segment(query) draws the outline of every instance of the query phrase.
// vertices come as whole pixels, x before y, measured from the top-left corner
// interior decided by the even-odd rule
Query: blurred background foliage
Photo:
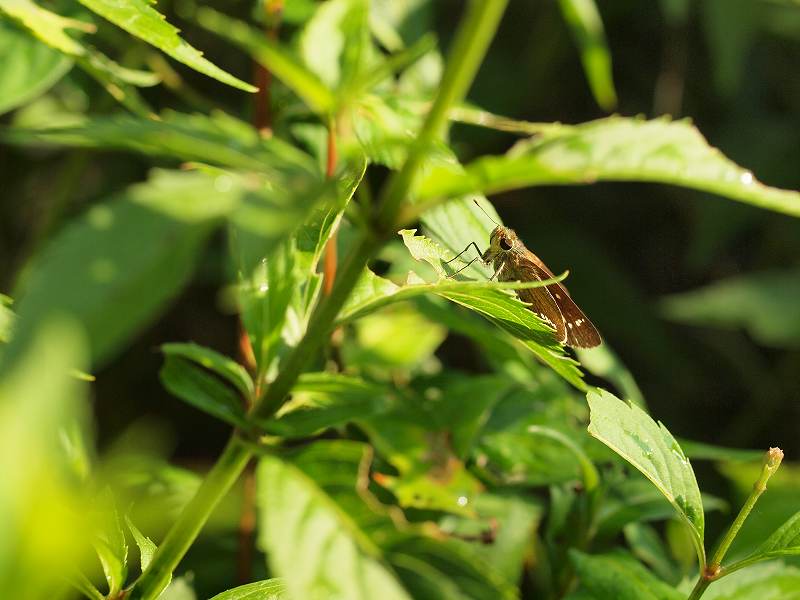
[[[655,184],[602,182],[589,186],[542,186],[493,196],[498,213],[557,274],[570,268],[569,288],[635,379],[607,377],[621,396],[640,395],[676,437],[744,449],[781,445],[791,460],[800,452],[800,220],[697,191]],[[663,0],[651,3],[618,0],[597,3],[613,63],[613,87],[587,80],[581,62],[601,72],[608,67],[571,23],[567,3],[512,1],[467,99],[484,110],[534,122],[580,123],[609,114],[690,117],[711,144],[769,185],[800,189],[800,88],[795,71],[800,58],[800,5],[788,0]],[[54,419],[90,424],[106,481],[136,499],[132,522],[148,524],[148,537],[160,538],[224,444],[230,427],[176,400],[159,381],[162,343],[190,340],[235,357],[239,351],[238,321],[230,296],[227,240],[217,231],[204,246],[188,283],[163,291],[158,303],[181,290],[154,322],[134,318],[141,307],[132,302],[118,326],[137,332],[129,345],[106,352],[80,393],[54,379],[37,382],[43,390],[14,389],[14,395],[49,394],[51,405],[0,422],[0,437],[9,448],[31,428],[48,431]],[[357,320],[340,345],[341,359],[369,378],[410,386],[432,406],[444,396],[478,388],[489,406],[502,397],[502,405],[483,426],[480,451],[484,480],[531,485],[574,480],[580,473],[556,441],[540,439],[528,459],[521,458],[519,437],[538,421],[529,411],[541,398],[504,393],[510,377],[493,369],[492,348],[468,341],[480,323],[459,321],[435,298],[426,298]],[[152,167],[176,167],[178,160],[121,151],[5,144],[0,147],[0,291],[10,294],[48,238],[107,196],[134,195],[128,186],[146,179]],[[48,49],[8,20],[0,21],[1,87],[4,126],[35,127],[82,124],[88,116],[119,114],[119,105],[82,61]],[[92,43],[126,68],[155,72],[163,83],[137,92],[153,111],[204,112],[218,108],[252,122],[253,97],[172,62],[118,29],[100,25]],[[239,485],[223,503],[182,564],[200,598],[236,584],[242,497],[248,491]],[[454,489],[432,489],[422,502],[413,466],[396,457],[423,456],[433,433],[398,429],[390,439],[379,421],[403,418],[391,412],[358,423],[397,477],[382,481],[396,496],[423,513],[448,505],[475,481],[453,477]],[[376,2],[409,46],[434,31],[440,48],[448,48],[463,4],[457,0]],[[191,0],[164,1],[157,8],[215,63],[245,82],[254,80],[251,58],[197,24]],[[744,554],[796,510],[800,483],[796,466],[788,465],[737,541]],[[121,258],[140,253],[190,256],[215,217],[200,207],[197,214],[162,233],[170,243],[159,249],[155,239],[117,239]],[[756,476],[739,463],[695,463],[703,491],[723,500],[706,508],[738,506]],[[456,123],[450,144],[463,163],[482,155],[503,153],[518,138],[502,131]],[[86,343],[69,325],[55,322],[20,361],[70,362]],[[62,497],[65,506],[81,502],[68,481],[51,480],[52,490],[39,487],[35,451],[21,442],[32,464],[18,463],[3,482]],[[585,418],[585,407],[545,374],[542,391],[552,413],[572,424]],[[290,40],[317,7],[311,0],[286,0],[279,37]],[[14,92],[15,55],[39,53],[40,86]],[[669,524],[657,531],[671,541],[673,558],[652,568],[675,582],[692,567],[680,564],[682,539]],[[442,64],[438,53],[429,53],[404,78],[419,89],[434,85]],[[399,241],[385,248],[375,268],[390,275],[408,272],[410,260]],[[539,501],[516,501],[515,518],[533,528],[544,513]],[[211,3],[227,13],[249,21],[262,15],[252,2]],[[319,128],[294,122],[292,133],[313,150],[323,143]],[[54,266],[65,296],[81,303],[80,280]],[[271,87],[275,114],[292,107],[291,93],[277,80]],[[716,539],[731,515],[716,510],[708,515],[707,539]],[[454,513],[441,525],[466,537],[477,534]],[[86,18],[89,12],[75,3],[52,2],[60,14]],[[164,177],[164,188],[192,194],[192,180]],[[645,540],[653,532],[625,526],[624,537]],[[69,398],[89,394],[91,418]],[[13,317],[0,307],[0,338]],[[147,145],[146,132],[134,126],[127,134]],[[266,577],[264,562],[254,561],[253,579]],[[606,533],[611,540],[620,533],[610,514]],[[346,225],[338,238],[343,253],[351,237]],[[372,169],[368,180],[377,187],[386,174]],[[77,449],[74,478],[87,469]],[[146,211],[129,211],[125,219],[148,219]],[[134,286],[162,285],[165,277]],[[317,37],[321,65],[327,57]],[[392,165],[391,148],[381,148]],[[462,381],[462,372],[480,376]]]

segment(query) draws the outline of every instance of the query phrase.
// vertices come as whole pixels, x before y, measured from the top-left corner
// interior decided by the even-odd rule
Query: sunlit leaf
[[[67,18],[43,8],[29,0],[0,0],[0,9],[26,27],[34,36],[47,45],[74,59],[77,64],[101,83],[108,93],[134,112],[144,115],[151,111],[133,86],[152,86],[158,82],[158,77],[151,73],[125,68],[92,47],[86,46],[76,39],[66,33],[68,29],[89,33],[95,32],[95,25],[78,19]]]
[[[42,319],[19,353],[13,356],[4,353],[0,373],[0,484],[0,561],[0,598],[43,598],[64,597],[65,576],[81,569],[85,559],[92,559],[89,532],[94,530],[94,521],[86,506],[86,498],[78,489],[64,460],[61,433],[65,425],[77,421],[82,424],[86,415],[86,384],[73,377],[70,372],[76,368],[85,368],[87,353],[80,331],[74,324],[60,319]],[[84,580],[83,588],[89,590],[93,587]],[[97,598],[96,590],[90,597]]]
[[[724,328],[744,328],[761,344],[778,347],[800,347],[800,303],[796,301],[800,294],[800,269],[748,274],[715,282],[703,288],[669,296],[662,300],[662,310],[667,317],[676,321],[697,325]]]
[[[285,581],[287,593],[294,598],[305,598],[338,596],[352,600],[373,598],[375,590],[380,590],[381,599],[409,599],[408,595],[381,557],[381,553],[350,516],[342,511],[321,485],[321,479],[344,475],[341,471],[329,471],[326,478],[321,470],[326,466],[321,460],[321,444],[316,444],[313,454],[303,453],[295,459],[306,463],[304,468],[275,456],[263,456],[258,465],[259,542],[267,554],[272,572]],[[338,450],[329,444],[327,458],[329,468],[335,467]],[[313,469],[314,477],[309,476],[308,469]]]
[[[329,89],[346,88],[360,75],[368,48],[369,39],[368,18],[369,3],[364,0],[331,0],[320,5],[299,36],[299,51],[307,66]]]
[[[617,600],[684,600],[685,595],[659,579],[637,561],[625,553],[589,555],[572,549],[570,556],[581,584],[597,598],[613,598]]]
[[[148,567],[157,549],[155,543],[143,534],[126,515],[126,523],[139,549],[140,555],[140,568],[142,572]]]
[[[245,91],[255,92],[257,88],[227,73],[203,57],[202,53],[190,45],[177,34],[179,30],[166,21],[165,17],[161,14],[146,0],[79,0],[83,5],[133,35],[158,48],[176,60],[223,83]]]
[[[646,181],[667,183],[714,193],[760,207],[800,217],[800,193],[766,186],[757,181],[751,172],[739,167],[710,145],[689,121],[671,121],[665,118],[650,120],[635,118],[611,117],[574,126],[567,126],[520,143],[504,156],[490,156],[479,158],[462,169],[441,162],[431,166],[418,187],[417,196],[419,201],[443,199],[479,192],[493,193],[530,186],[561,184],[588,184],[597,181]]]
[[[282,579],[269,579],[267,580],[254,582],[233,588],[212,597],[210,600],[290,600],[286,592],[286,585]]]
[[[4,113],[28,102],[43,93],[59,80],[71,67],[73,62],[70,58],[50,48],[29,35],[5,22],[0,21],[0,56],[4,57],[4,64],[0,74],[0,114]]]
[[[98,497],[98,521],[100,525],[93,541],[93,545],[102,566],[109,589],[109,595],[115,595],[121,590],[125,583],[128,571],[127,567],[128,547],[120,518],[115,505],[115,500],[110,490],[107,490]]]
[[[592,413],[588,432],[608,446],[636,468],[652,482],[674,507],[692,530],[696,549],[701,564],[705,564],[704,537],[704,513],[703,504],[692,467],[676,440],[663,425],[654,421],[639,407],[625,403],[604,390],[589,391],[587,398]]]
[[[601,18],[594,0],[559,0],[562,12],[580,52],[584,71],[595,99],[599,106],[608,112],[616,106],[617,100],[613,82],[611,58]]]

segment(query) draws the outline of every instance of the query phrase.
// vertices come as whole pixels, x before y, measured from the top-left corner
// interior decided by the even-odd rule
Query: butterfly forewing
[[[530,309],[548,322],[555,330],[556,339],[562,344],[567,342],[567,330],[564,318],[555,299],[549,290],[550,286],[545,287],[522,289],[516,290],[518,297],[524,302],[530,305]],[[499,281],[540,281],[551,277],[546,272],[533,263],[510,260],[499,272],[498,277]]]

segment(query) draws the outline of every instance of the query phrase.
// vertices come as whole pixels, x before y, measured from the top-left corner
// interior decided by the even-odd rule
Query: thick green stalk
[[[168,584],[173,572],[220,500],[227,492],[239,476],[250,458],[252,451],[238,439],[238,435],[234,433],[217,462],[203,481],[195,495],[185,507],[159,547],[150,564],[135,583],[125,600],[154,600]]]
[[[751,492],[736,518],[724,536],[713,556],[711,561],[701,574],[688,600],[696,600],[700,598],[710,584],[726,574],[725,569],[721,567],[722,561],[736,536],[761,495],[766,489],[767,482],[779,467],[783,457],[783,451],[779,448],[770,448],[765,456],[759,478],[755,483]]]
[[[413,181],[424,160],[423,150],[427,149],[432,141],[446,130],[448,110],[463,98],[474,77],[497,27],[508,0],[472,0],[457,34],[436,100],[424,123],[416,145],[410,152],[402,169],[387,185],[377,219],[378,231],[365,231],[353,247],[342,265],[330,294],[323,298],[312,316],[305,335],[283,364],[279,373],[250,414],[253,420],[269,418],[281,407],[300,374],[328,337],[337,316],[370,259],[393,232],[398,216]],[[234,433],[222,455],[167,535],[149,566],[131,589],[126,600],[151,600],[157,597],[213,510],[241,473],[252,453]]]
[[[481,64],[507,4],[507,0],[471,0],[448,56],[447,64],[437,96],[401,170],[392,177],[383,191],[379,205],[381,212],[377,223],[382,233],[392,233],[392,229],[398,225],[398,218],[420,167],[424,162],[433,143],[447,132],[450,108],[463,100]]]

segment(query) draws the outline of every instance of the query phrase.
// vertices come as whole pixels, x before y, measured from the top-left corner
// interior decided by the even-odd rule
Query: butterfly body
[[[600,345],[602,341],[596,328],[571,298],[565,287],[558,282],[542,287],[516,290],[519,298],[529,305],[530,309],[553,327],[559,343],[578,348],[587,348]],[[490,234],[490,245],[481,258],[485,264],[493,266],[496,278],[500,281],[538,281],[554,278],[553,274],[541,260],[525,246],[514,231],[509,228],[498,225]]]

